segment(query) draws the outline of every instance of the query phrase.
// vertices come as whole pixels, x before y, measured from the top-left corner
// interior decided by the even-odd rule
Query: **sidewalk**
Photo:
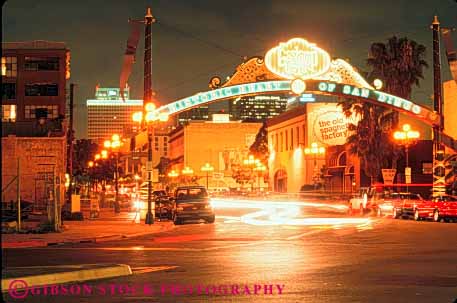
[[[144,220],[135,220],[135,213],[131,212],[122,212],[119,214],[114,214],[112,210],[102,210],[98,219],[87,219],[88,214],[84,213],[85,221],[64,221],[63,231],[58,233],[36,234],[2,234],[2,248],[13,248],[42,247],[62,244],[67,243],[92,243],[116,240],[149,234],[158,233],[169,230],[173,228],[173,223],[168,221],[160,222],[155,222],[151,226],[144,224]]]

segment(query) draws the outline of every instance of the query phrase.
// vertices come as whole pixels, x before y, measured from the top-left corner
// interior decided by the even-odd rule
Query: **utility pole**
[[[18,156],[17,161],[17,177],[16,175],[17,181],[17,196],[18,214],[18,218],[17,231],[19,232],[21,229],[21,198],[20,189],[21,191],[20,184],[20,159]]]
[[[155,20],[151,13],[151,9],[147,8],[147,13],[145,17],[145,35],[144,58],[144,105],[152,101],[152,85],[151,80],[152,76],[151,67],[151,34],[152,24]],[[148,158],[146,168],[147,168],[148,184],[148,207],[146,216],[145,223],[150,225],[154,223],[154,216],[152,212],[152,172],[153,168],[152,161],[152,136],[151,123],[147,123],[148,141]],[[143,116],[146,117],[146,110]]]
[[[433,56],[434,94],[434,111],[440,118],[439,125],[434,125],[433,130],[433,195],[438,195],[445,192],[445,171],[444,154],[445,150],[441,138],[441,132],[443,131],[444,127],[442,108],[442,85],[441,78],[440,45],[440,24],[437,16],[435,16],[431,26],[433,34]]]
[[[54,231],[58,231],[59,229],[59,220],[58,207],[57,190],[56,185],[57,181],[56,174],[56,164],[54,164],[53,167],[53,196],[54,208],[53,206],[54,212],[54,220],[53,218]]]
[[[73,189],[72,185],[73,161],[73,142],[74,138],[73,125],[74,100],[74,88],[75,84],[71,83],[70,86],[69,110],[69,125],[67,135],[67,141],[68,139],[67,148],[67,172],[69,176],[69,183],[67,195],[68,195],[67,200],[70,204],[72,196]]]

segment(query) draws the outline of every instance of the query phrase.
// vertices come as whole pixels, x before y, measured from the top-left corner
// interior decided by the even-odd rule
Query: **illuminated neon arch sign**
[[[334,95],[359,99],[392,108],[419,119],[432,126],[439,123],[440,117],[428,108],[405,99],[385,93],[372,87],[352,66],[345,61],[340,59],[331,60],[329,54],[315,45],[301,38],[294,38],[285,43],[281,43],[267,52],[265,59],[258,57],[254,57],[239,65],[233,75],[223,84],[219,76],[211,79],[209,85],[211,90],[181,99],[158,108],[156,112],[174,115],[200,105],[243,96],[287,92],[298,95],[308,92]]]

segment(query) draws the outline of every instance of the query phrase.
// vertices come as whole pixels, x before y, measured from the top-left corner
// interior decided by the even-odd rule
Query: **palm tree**
[[[406,99],[411,99],[412,86],[419,86],[420,80],[424,78],[423,73],[424,68],[428,67],[427,63],[424,59],[427,47],[405,37],[401,38],[393,36],[385,43],[378,42],[371,45],[369,52],[369,57],[367,60],[367,65],[372,68],[368,75],[369,80],[373,80],[377,78],[383,81],[384,85],[383,90],[388,93]],[[398,123],[398,112],[394,113],[394,128]]]
[[[395,168],[400,152],[391,139],[392,130],[398,127],[398,112],[368,103],[354,100],[346,100],[339,103],[347,117],[355,114],[359,119],[358,124],[350,124],[348,129],[354,133],[347,138],[350,153],[357,155],[360,159],[362,168],[372,181],[376,181],[380,174],[382,168],[387,167]],[[420,81],[423,77],[423,69],[428,66],[424,59],[426,47],[406,38],[398,38],[394,35],[385,43],[373,43],[370,48],[367,64],[372,69],[368,74],[368,79],[373,80],[377,78],[381,79],[385,85],[383,91],[410,100],[413,85],[419,86]]]
[[[382,107],[368,103],[364,103],[354,100],[346,100],[339,103],[346,116],[356,115],[358,123],[349,124],[348,129],[352,134],[348,137],[346,142],[349,146],[349,153],[359,156],[361,166],[367,176],[370,176],[372,185],[376,181],[380,174],[382,168],[389,167],[394,165],[391,159],[395,158],[398,151],[390,138],[391,134],[391,128],[395,113]]]

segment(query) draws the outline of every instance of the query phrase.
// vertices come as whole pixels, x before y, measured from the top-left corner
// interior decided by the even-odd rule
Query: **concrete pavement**
[[[42,247],[72,243],[91,243],[117,240],[166,231],[171,229],[175,226],[170,222],[156,222],[152,225],[146,225],[134,212],[122,212],[119,214],[114,214],[112,210],[103,210],[99,218],[93,219],[86,219],[83,221],[64,221],[64,227],[61,232],[56,233],[34,234],[2,234],[2,248],[15,248]]]

